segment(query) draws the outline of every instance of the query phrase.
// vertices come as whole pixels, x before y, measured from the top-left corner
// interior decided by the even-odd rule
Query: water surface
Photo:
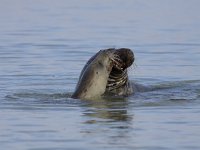
[[[200,2],[196,0],[171,0],[163,1],[155,0],[151,2],[144,0],[123,1],[119,0],[86,0],[82,1],[78,0],[70,1],[63,0],[53,1],[41,0],[33,1],[17,0],[14,6],[11,1],[2,0],[0,6],[0,111],[0,141],[1,149],[37,150],[87,149],[136,149],[141,150],[172,149],[191,150],[200,149],[199,138],[200,120],[199,116],[200,112],[200,38],[200,12],[199,8]],[[82,101],[69,98],[75,87],[81,70],[88,59],[99,50],[111,47],[117,48],[126,47],[134,50],[136,61],[129,71],[130,80],[144,85],[153,87],[154,91],[141,92],[125,98],[112,98],[100,101]]]

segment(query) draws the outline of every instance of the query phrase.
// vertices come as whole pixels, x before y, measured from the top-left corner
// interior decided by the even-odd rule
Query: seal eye
[[[103,67],[103,66],[102,62],[99,61],[98,63],[99,67]]]

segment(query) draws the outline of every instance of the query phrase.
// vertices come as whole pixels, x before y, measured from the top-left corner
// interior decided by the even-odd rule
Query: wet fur
[[[110,72],[112,68],[112,62],[107,54],[103,52],[99,52],[98,55],[96,55],[89,60],[83,69],[80,76],[79,81],[76,88],[75,92],[73,93],[72,98],[85,99],[93,99],[101,97],[104,93],[106,89],[107,82]]]

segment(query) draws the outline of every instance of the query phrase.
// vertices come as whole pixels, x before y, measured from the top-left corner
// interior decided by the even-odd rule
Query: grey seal
[[[127,68],[131,66],[135,60],[133,51],[131,49],[125,48],[121,48],[117,49],[113,48],[109,48],[109,49],[100,50],[100,51],[90,58],[82,70],[75,90],[71,97],[77,99],[82,99],[91,100],[99,98],[105,95],[112,95],[127,96],[133,93],[134,89],[128,78]]]

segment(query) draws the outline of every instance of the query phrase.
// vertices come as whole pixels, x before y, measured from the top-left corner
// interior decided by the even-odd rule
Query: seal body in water
[[[128,79],[127,68],[131,66],[134,61],[134,55],[132,51],[130,49],[126,48],[122,48],[118,49],[111,48],[109,49],[101,50],[96,54],[92,57],[89,60],[84,67],[80,75],[79,80],[76,86],[75,92],[72,94],[72,98],[83,99],[89,99],[87,100],[99,98],[104,95],[121,95],[126,96],[133,93],[133,88],[131,84]]]

